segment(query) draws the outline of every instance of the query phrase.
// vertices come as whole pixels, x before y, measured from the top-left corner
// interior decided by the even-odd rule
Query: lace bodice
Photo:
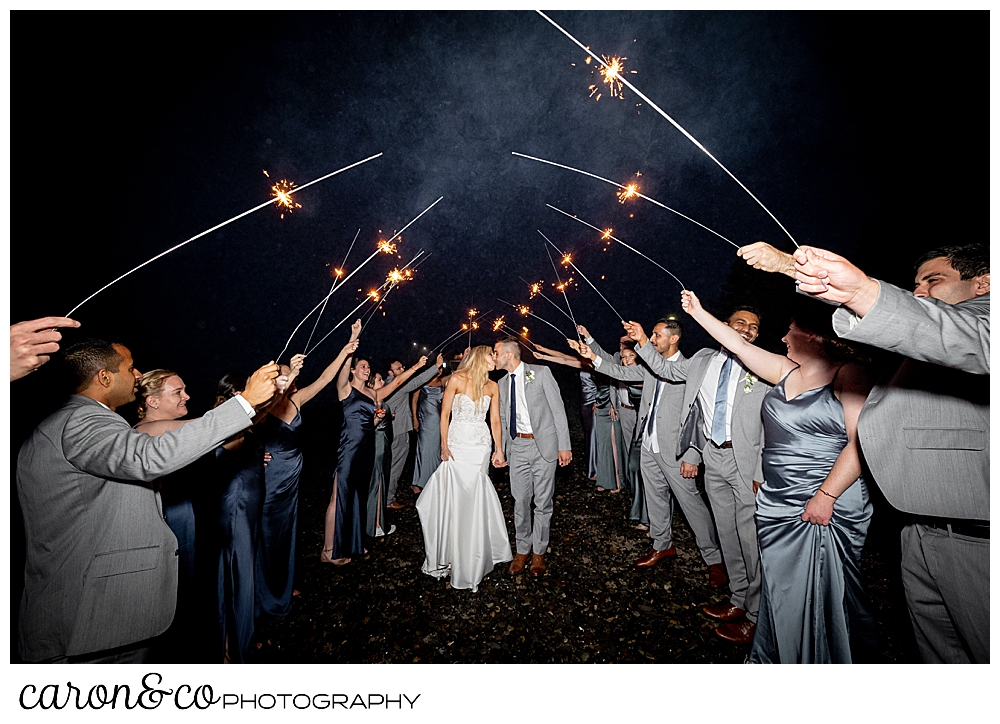
[[[484,395],[477,403],[463,393],[455,393],[452,405],[452,416],[448,434],[448,444],[473,445],[480,445],[491,446],[490,430],[486,422],[486,418],[491,400],[490,396]]]

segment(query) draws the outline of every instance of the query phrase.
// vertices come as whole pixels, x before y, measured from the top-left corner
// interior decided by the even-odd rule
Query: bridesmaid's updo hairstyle
[[[817,335],[821,339],[825,353],[831,361],[843,363],[850,362],[870,362],[870,356],[865,353],[864,346],[853,343],[848,343],[840,339],[834,330],[832,324],[833,309],[830,305],[805,297],[794,300],[791,316],[791,321],[801,330]]]
[[[245,389],[248,379],[248,375],[242,374],[226,373],[217,384],[216,397],[213,408],[217,407],[241,392]]]
[[[144,419],[147,413],[147,398],[158,396],[161,392],[164,384],[167,379],[173,376],[177,376],[177,373],[171,370],[159,369],[155,369],[143,374],[139,382],[139,390],[137,396],[137,415],[139,419]]]

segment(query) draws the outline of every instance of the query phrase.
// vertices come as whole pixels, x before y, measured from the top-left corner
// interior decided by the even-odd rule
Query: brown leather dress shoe
[[[753,641],[756,624],[747,620],[742,621],[726,623],[715,629],[715,634],[720,638],[727,641],[741,645],[748,645]]]
[[[394,500],[387,505],[387,509],[397,510],[404,509],[407,505]]]
[[[540,576],[545,572],[546,568],[544,557],[544,555],[532,554],[531,559],[531,563],[528,571],[534,576]]]
[[[523,572],[528,559],[528,554],[521,554],[517,553],[514,557],[509,567],[509,574],[515,575]]]
[[[646,556],[635,561],[634,565],[637,567],[651,567],[655,565],[662,559],[676,556],[676,551],[674,545],[665,550],[659,551],[654,549]]]
[[[728,583],[728,578],[722,564],[713,564],[709,566],[709,586],[712,588],[720,588],[724,586]]]
[[[706,615],[714,619],[722,621],[731,621],[742,618],[746,615],[744,610],[727,601],[713,605],[707,605],[702,607],[702,612]]]

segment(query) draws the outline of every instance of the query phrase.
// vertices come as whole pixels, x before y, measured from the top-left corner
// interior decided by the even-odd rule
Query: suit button
[[[175,554],[175,557],[179,556],[179,549],[175,549],[174,556]]]

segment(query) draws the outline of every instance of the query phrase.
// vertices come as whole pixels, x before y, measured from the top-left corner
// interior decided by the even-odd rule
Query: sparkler
[[[502,325],[520,344],[533,353],[536,346],[531,340],[527,338],[527,328],[523,328],[524,332],[519,332],[506,325]],[[530,348],[524,341],[527,341],[531,346]]]
[[[283,220],[285,211],[290,214],[296,208],[302,208],[300,204],[294,201],[291,196],[297,185],[293,182],[282,179],[271,187],[273,198],[277,207],[286,210],[281,212],[280,217]],[[264,172],[265,176],[269,176],[265,170]]]
[[[604,61],[603,66],[599,70],[601,76],[604,84],[609,86],[610,92],[612,98],[617,97],[622,100],[625,100],[621,92],[622,84],[621,74],[624,70],[624,62],[628,57],[613,57],[603,56]],[[601,95],[598,91],[600,90],[600,86],[594,84],[588,87],[591,92],[589,98],[597,94],[596,100],[600,100]]]
[[[561,252],[542,232],[538,231],[542,236],[558,253],[563,254],[563,264],[568,264],[589,284],[608,305],[621,321],[625,322],[625,318],[613,307],[610,302],[600,291],[572,261],[570,254]]]
[[[271,198],[267,201],[204,231],[140,264],[96,291],[74,307],[66,316],[70,316],[84,304],[108,288],[136,271],[195,240],[265,207],[275,203],[275,199]],[[296,193],[312,185],[381,156],[382,152],[374,155],[333,172],[290,190],[288,194]]]
[[[568,170],[603,181],[627,192],[630,186],[635,187],[631,195],[640,197],[673,213],[695,224],[722,239],[738,249],[738,245],[722,235],[698,221],[650,197],[638,192],[638,186],[631,184],[627,186],[579,169],[539,158],[516,152],[512,152],[513,155],[536,161]]]
[[[608,229],[602,230],[577,217],[549,204],[545,204],[550,208],[593,229],[602,233],[601,239],[613,240],[621,245],[637,254],[653,264],[665,272],[676,280],[681,285],[682,289],[686,289],[684,283],[674,274],[660,264],[628,244],[613,236],[612,229]]]
[[[714,162],[742,188],[778,225],[795,245],[799,246],[793,237],[781,223],[753,193],[737,178],[696,139],[684,128],[626,79],[619,74],[617,77],[619,81],[628,87],[647,103],[651,106]],[[536,12],[597,61],[610,71],[610,66],[559,25],[541,11],[536,10]]]
[[[393,254],[396,250],[396,245],[392,244],[406,229],[444,198],[441,196],[406,225],[390,239],[379,241],[376,250],[363,262],[329,292],[300,322],[292,332],[282,354],[287,350],[292,338],[305,321],[338,289],[342,288],[351,278],[379,253]]]
[[[616,193],[620,203],[624,204],[626,200],[627,200],[638,194],[638,185],[634,183],[630,183]]]
[[[429,358],[432,353],[445,345],[464,332],[469,331],[470,325],[464,322],[457,331],[438,344],[434,346],[428,354]],[[478,322],[478,320],[492,312],[492,309],[479,315],[472,323]]]
[[[505,317],[506,316],[502,315],[493,321],[492,328],[492,332],[497,332],[506,327],[505,322]]]
[[[422,249],[414,259],[402,269],[397,268],[389,272],[386,280],[386,284],[390,284],[389,288],[385,293],[379,303],[375,305],[364,321],[362,327],[362,333],[371,320],[382,307],[389,294],[403,282],[411,280],[413,270],[417,268],[431,254],[423,255]],[[412,263],[418,259],[417,263]]]
[[[560,307],[541,292],[542,282],[530,283],[519,277],[523,281],[529,286],[530,292],[529,298],[533,298],[538,295],[555,308],[568,319],[572,322],[572,318]]]
[[[566,292],[567,283],[563,282],[560,276],[557,268],[547,247],[543,243],[543,247],[546,252],[556,276],[558,283],[556,287],[563,295],[571,321],[573,325],[573,329],[579,339],[579,333],[577,329],[577,324],[567,297]],[[579,341],[583,341],[581,337]]]
[[[525,305],[516,305],[498,298],[499,301],[510,306],[519,312],[523,316],[530,316],[542,322],[552,328],[560,334],[562,338],[566,338],[567,335],[560,329],[548,321],[535,314]]]
[[[329,297],[335,290],[339,281],[344,275],[343,269],[346,265],[346,262],[360,233],[361,228],[359,228],[349,248],[341,267],[335,268],[334,271],[335,277],[329,293],[322,303],[323,305],[317,317],[304,349],[309,349],[313,337],[318,326],[318,324],[325,310]]]

